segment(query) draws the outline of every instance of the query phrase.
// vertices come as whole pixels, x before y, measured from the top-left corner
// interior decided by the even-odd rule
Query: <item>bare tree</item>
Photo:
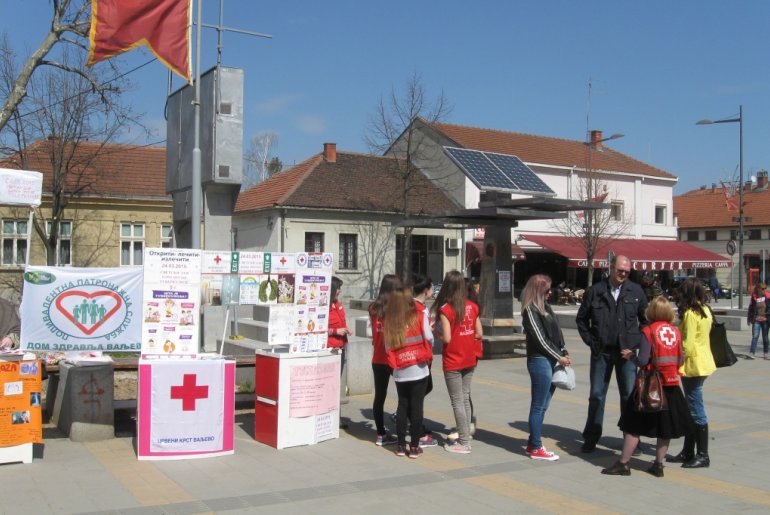
[[[45,36],[37,49],[28,56],[16,75],[5,91],[5,100],[0,115],[0,131],[4,128],[9,121],[28,93],[28,86],[38,68],[45,66],[51,66],[78,76],[88,83],[95,93],[101,92],[106,88],[95,76],[92,72],[83,67],[72,67],[67,63],[50,57],[52,50],[61,43],[69,47],[87,50],[88,34],[90,23],[90,0],[51,0],[51,21],[50,30]]]
[[[357,225],[359,256],[359,265],[368,282],[364,294],[371,298],[376,297],[380,283],[388,265],[387,258],[389,254],[388,250],[393,248],[395,241],[396,229],[392,225],[378,222],[373,223]]]
[[[436,122],[445,119],[451,112],[452,108],[442,91],[434,101],[429,100],[421,77],[416,71],[408,79],[402,93],[392,89],[387,99],[381,97],[374,112],[370,117],[363,140],[371,152],[393,156],[397,164],[403,187],[400,192],[400,214],[405,218],[410,214],[410,200],[413,196],[412,181],[414,174],[422,172],[415,165],[423,151],[418,129],[414,127],[413,121],[419,116],[429,122]],[[411,269],[412,227],[404,227],[402,253],[400,265],[402,278],[407,282],[412,277]],[[398,139],[402,143],[394,145]]]
[[[43,209],[37,209],[34,228],[44,245],[49,266],[56,264],[56,251],[59,238],[60,224],[72,199],[93,192],[91,188],[101,179],[104,171],[93,165],[104,152],[105,145],[114,142],[130,124],[139,126],[139,119],[130,108],[121,104],[119,90],[128,88],[127,80],[111,81],[110,87],[96,91],[91,86],[93,80],[105,83],[97,70],[88,78],[82,73],[72,73],[71,70],[85,69],[85,52],[65,48],[61,53],[61,66],[50,68],[43,73],[37,74],[28,81],[26,98],[10,114],[9,122],[0,133],[1,150],[20,168],[29,169],[28,163],[33,158],[46,160],[51,172],[50,201],[50,217],[46,217]],[[13,87],[13,52],[4,44],[0,56],[1,88]]]
[[[272,155],[273,148],[278,143],[278,136],[273,132],[265,131],[258,133],[251,138],[248,150],[245,157],[245,163],[244,176],[241,188],[243,190],[250,188],[270,177],[270,164],[275,159]]]

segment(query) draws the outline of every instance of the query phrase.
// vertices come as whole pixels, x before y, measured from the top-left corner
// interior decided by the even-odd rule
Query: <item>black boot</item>
[[[646,470],[649,473],[658,478],[664,477],[664,473],[663,471],[664,467],[662,462],[654,461],[650,468]]]
[[[680,453],[675,456],[666,458],[666,461],[670,463],[685,463],[690,461],[693,459],[695,452],[694,453],[695,443],[695,436],[691,434],[685,436],[683,449]]]
[[[695,437],[697,448],[697,454],[690,461],[683,463],[682,468],[705,468],[710,466],[710,459],[708,453],[708,424],[705,425],[696,425],[696,430]]]

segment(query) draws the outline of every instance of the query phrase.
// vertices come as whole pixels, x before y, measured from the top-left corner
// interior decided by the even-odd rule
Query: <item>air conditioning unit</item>
[[[461,240],[456,238],[448,238],[446,241],[446,246],[447,250],[460,250],[461,248]]]

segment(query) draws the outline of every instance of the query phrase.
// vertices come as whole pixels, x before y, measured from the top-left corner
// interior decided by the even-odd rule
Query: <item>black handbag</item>
[[[709,336],[711,351],[717,368],[727,367],[735,364],[738,360],[728,341],[725,324],[713,320]]]

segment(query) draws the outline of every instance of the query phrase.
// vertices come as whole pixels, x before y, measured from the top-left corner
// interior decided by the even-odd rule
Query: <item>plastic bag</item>
[[[565,367],[561,365],[557,365],[553,371],[552,382],[557,388],[567,390],[573,390],[576,385],[576,379],[574,369],[569,366]]]

